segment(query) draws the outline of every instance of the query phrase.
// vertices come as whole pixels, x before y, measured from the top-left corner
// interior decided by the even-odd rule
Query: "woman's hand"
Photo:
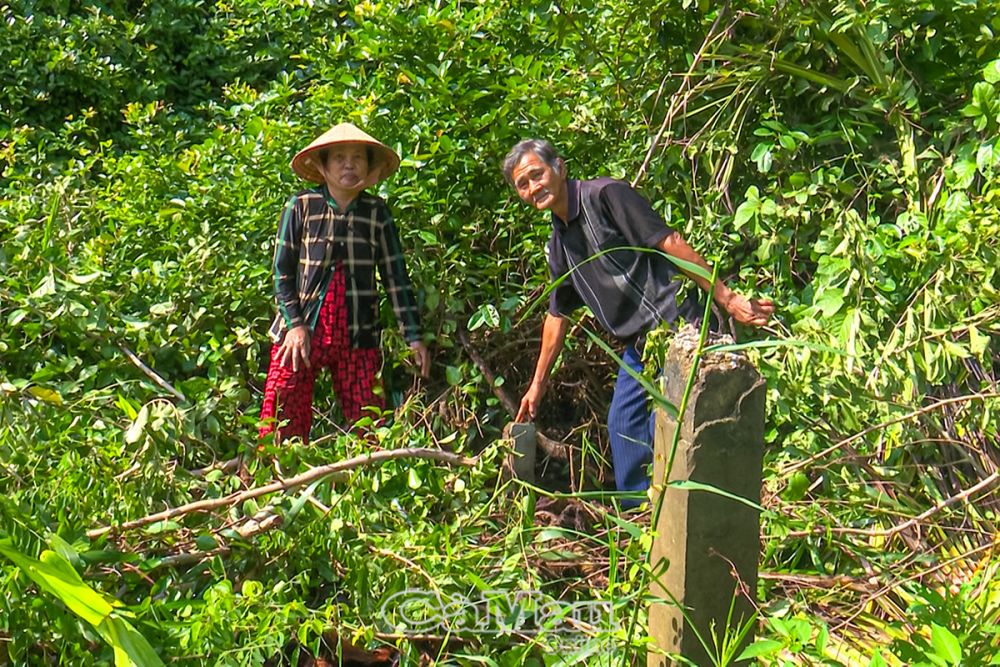
[[[279,350],[281,365],[286,367],[290,365],[294,372],[310,367],[310,331],[308,325],[300,325],[287,332]]]
[[[425,344],[421,341],[414,341],[409,344],[414,356],[414,361],[419,371],[420,376],[424,378],[428,378],[430,373],[431,359],[430,353]]]

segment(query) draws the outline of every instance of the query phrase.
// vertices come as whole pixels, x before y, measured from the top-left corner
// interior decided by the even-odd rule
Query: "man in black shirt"
[[[629,247],[649,247],[711,271],[706,261],[655,213],[648,202],[627,183],[608,178],[567,180],[565,164],[548,141],[529,139],[516,144],[502,164],[505,177],[522,200],[540,210],[552,213],[552,233],[549,243],[549,264],[553,282],[569,274],[550,294],[549,310],[543,325],[541,349],[532,382],[521,401],[517,419],[534,418],[553,365],[563,345],[568,326],[567,315],[580,306],[587,305],[601,324],[627,346],[622,359],[636,372],[642,371],[641,347],[645,334],[662,322],[671,323],[680,316],[690,320],[700,318],[702,310],[691,296],[678,305],[676,297],[681,285],[678,266],[658,253],[635,251]],[[650,486],[646,468],[652,457],[652,423],[647,397],[641,386],[624,368],[620,369],[608,418],[609,432],[617,490],[641,492]],[[766,324],[775,308],[769,299],[749,299],[734,292],[719,280],[714,286],[702,276],[689,276],[739,323],[754,326]]]

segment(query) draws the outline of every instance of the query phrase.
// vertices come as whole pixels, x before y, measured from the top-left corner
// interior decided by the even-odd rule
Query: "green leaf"
[[[262,118],[258,117],[254,117],[246,124],[245,129],[246,133],[250,136],[258,136],[264,131],[264,122]]]
[[[948,664],[957,666],[961,664],[962,660],[962,650],[961,645],[958,639],[948,628],[932,623],[931,626],[931,642],[936,654],[945,660]]]
[[[175,308],[175,304],[171,301],[164,302],[158,303],[149,307],[150,314],[157,316],[162,316],[173,312]]]
[[[980,82],[973,87],[973,101],[979,108],[985,111],[991,108],[993,102],[996,98],[996,90],[990,83]]]
[[[735,213],[733,223],[735,229],[739,229],[752,219],[758,208],[758,203],[747,200],[740,204]]]
[[[68,561],[52,551],[43,551],[40,560],[35,560],[20,553],[9,539],[2,539],[0,543],[0,553],[12,561],[44,591],[54,596],[62,602],[75,614],[96,628],[113,610],[113,606],[99,594],[84,583]]]
[[[783,648],[783,643],[772,639],[761,639],[748,646],[742,652],[736,659],[737,662],[775,654]]]
[[[48,275],[44,278],[36,289],[32,292],[31,297],[37,299],[54,294],[56,290],[55,278],[51,270]]]
[[[218,547],[218,543],[214,536],[207,534],[203,534],[195,537],[195,545],[202,551],[212,551]]]
[[[58,535],[53,533],[46,534],[46,540],[51,548],[61,557],[71,564],[74,568],[83,566],[80,556],[73,547],[72,545]]]
[[[815,303],[815,307],[821,312],[823,316],[828,318],[833,316],[841,309],[844,304],[844,296],[842,291],[836,288],[828,288],[821,291],[820,297]]]
[[[882,656],[880,651],[876,651],[876,652],[872,657],[869,663],[868,667],[887,667],[887,664]]]
[[[53,551],[43,551],[40,560],[35,560],[20,553],[9,539],[0,539],[0,554],[11,560],[44,591],[56,597],[76,615],[94,627],[98,632],[113,648],[116,667],[162,667],[162,663],[145,638],[126,621],[114,614],[114,608],[122,605],[116,601],[110,601],[86,584],[66,558]]]
[[[757,145],[751,155],[751,159],[756,163],[758,170],[762,173],[766,173],[770,171],[773,161],[773,144],[769,143],[762,143]]]
[[[408,481],[407,483],[409,488],[414,490],[419,489],[422,485],[422,480],[415,468],[411,467],[408,472]]]
[[[995,161],[993,144],[986,143],[981,145],[977,152],[976,163],[977,168],[982,174],[987,175],[992,168]]]
[[[609,513],[604,516],[626,531],[633,540],[637,540],[641,537],[642,533],[641,527],[634,523]]]
[[[150,524],[143,529],[146,534],[153,535],[176,530],[180,528],[181,524],[172,520],[163,520]]]
[[[791,478],[782,496],[787,501],[792,502],[800,500],[804,497],[810,483],[808,476],[801,472],[796,472]]]
[[[556,539],[570,539],[573,537],[571,533],[563,529],[550,527],[539,531],[535,536],[535,541],[540,543],[550,541]]]
[[[449,365],[450,366],[446,366],[446,379],[449,385],[456,386],[462,382],[462,375],[460,369],[457,367]]]
[[[125,435],[125,442],[128,444],[133,444],[139,440],[143,434],[149,418],[149,410],[146,404],[140,410],[127,431]]]
[[[103,272],[99,271],[96,271],[92,273],[84,275],[77,275],[71,274],[67,277],[73,282],[80,285],[85,285],[101,277]]]
[[[973,355],[980,356],[985,352],[990,342],[990,337],[983,334],[975,326],[970,326],[968,330],[969,332],[969,348]]]
[[[469,331],[473,331],[485,325],[489,328],[496,328],[500,322],[500,317],[497,308],[492,304],[483,304],[470,318],[468,324]]]
[[[16,309],[9,314],[7,322],[8,327],[14,327],[19,323],[28,315],[28,311],[24,309]]]
[[[59,406],[63,405],[63,398],[57,391],[36,385],[35,385],[28,388],[28,392],[37,399]]]
[[[819,654],[823,654],[826,650],[829,639],[829,630],[826,624],[822,624],[819,629],[815,642],[816,649]]]
[[[111,615],[98,630],[101,634],[113,647],[116,667],[164,667],[162,662],[147,640],[129,623],[116,615]]]
[[[957,180],[955,186],[959,188],[968,188],[972,183],[976,175],[978,168],[976,162],[969,160],[959,160],[952,165],[952,170]]]
[[[710,493],[733,500],[763,513],[764,508],[755,502],[732,493],[711,485],[689,480],[677,480],[667,483],[668,487],[681,490],[706,492]]]
[[[986,82],[994,84],[1000,82],[1000,59],[991,62],[984,67],[983,72],[983,76]]]
[[[305,489],[298,496],[286,515],[286,521],[291,522],[313,495],[319,484],[327,480],[322,478],[313,482]]]

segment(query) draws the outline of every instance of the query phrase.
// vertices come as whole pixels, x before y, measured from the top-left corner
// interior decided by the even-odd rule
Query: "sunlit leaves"
[[[301,184],[286,168],[291,154],[336,119],[354,119],[400,150],[404,167],[379,190],[396,215],[436,356],[431,380],[412,393],[429,404],[372,436],[377,445],[487,446],[496,435],[497,399],[455,340],[459,328],[471,329],[486,356],[536,334],[517,320],[548,279],[544,255],[548,219],[518,202],[500,176],[499,163],[515,140],[546,136],[567,156],[571,176],[634,176],[682,80],[698,87],[655,151],[642,191],[740,290],[775,297],[779,313],[768,336],[790,336],[812,348],[758,348],[756,360],[768,379],[768,473],[940,393],[967,387],[996,363],[998,98],[997,24],[972,2],[923,13],[891,0],[834,5],[831,18],[809,3],[734,2],[740,21],[687,78],[693,55],[724,3],[582,3],[554,6],[511,2],[322,4],[239,1],[225,6],[193,2],[46,11],[5,23],[0,155],[4,167],[0,259],[0,485],[32,531],[79,535],[99,519],[132,517],[163,505],[232,493],[244,480],[218,468],[197,479],[184,472],[253,450],[272,304],[269,265],[278,207]],[[132,543],[86,545],[84,579],[97,590],[120,592],[171,659],[223,654],[238,664],[261,663],[293,635],[313,642],[329,622],[372,633],[365,611],[396,590],[431,579],[451,593],[469,585],[522,587],[535,576],[512,545],[536,542],[499,520],[511,508],[488,506],[494,476],[487,470],[470,475],[420,465],[360,474],[344,489],[324,483],[277,506],[293,523],[248,543],[229,527],[213,532],[208,516],[151,526]],[[891,549],[854,551],[848,540],[776,538],[789,531],[891,523],[939,501],[941,479],[958,488],[981,462],[972,448],[941,464],[970,433],[986,444],[996,435],[995,409],[950,412],[953,432],[939,433],[938,414],[882,430],[786,479],[770,479],[783,512],[765,523],[765,569],[826,577],[883,568],[905,578]],[[910,662],[976,663],[993,637],[962,605],[914,601]],[[790,614],[809,594],[774,588],[762,579],[765,609],[766,637],[753,646],[762,661],[795,651],[819,663],[827,645],[822,624]],[[95,659],[61,602],[41,608],[8,597],[0,615],[18,629],[15,651],[59,637],[65,665]],[[257,482],[270,481],[272,456],[286,474],[304,463],[364,453],[373,443],[340,435],[317,448],[265,445],[265,455],[244,457]],[[161,554],[223,549],[232,553],[187,570],[156,566]],[[190,398],[180,406],[121,353],[122,344]],[[317,434],[334,434],[335,401],[320,386]],[[501,370],[512,396],[534,362],[532,351]],[[386,361],[405,347],[386,309]],[[219,518],[227,524],[268,508],[263,499]],[[823,592],[824,613],[843,608],[845,593]],[[856,662],[886,663],[869,649]],[[976,527],[973,501],[962,534]],[[599,407],[606,395],[584,397]]]
[[[113,647],[116,667],[153,667],[163,664],[146,639],[115,611],[122,606],[120,602],[106,598],[87,585],[66,558],[54,551],[43,551],[38,561],[18,551],[8,539],[1,539],[0,544],[0,554],[12,561],[46,593],[52,595],[68,607],[71,611],[96,629],[101,636]]]
[[[931,629],[931,639],[934,650],[934,654],[928,656],[934,663],[944,666],[957,666],[962,664],[962,654],[961,645],[958,638],[947,628],[937,624],[932,624]]]

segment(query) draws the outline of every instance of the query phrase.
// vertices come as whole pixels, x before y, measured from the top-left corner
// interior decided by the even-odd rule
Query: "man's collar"
[[[575,179],[569,179],[566,181],[567,199],[568,197],[567,206],[568,212],[567,220],[563,221],[552,212],[552,222],[565,224],[571,222],[579,215],[580,209],[580,181]]]

